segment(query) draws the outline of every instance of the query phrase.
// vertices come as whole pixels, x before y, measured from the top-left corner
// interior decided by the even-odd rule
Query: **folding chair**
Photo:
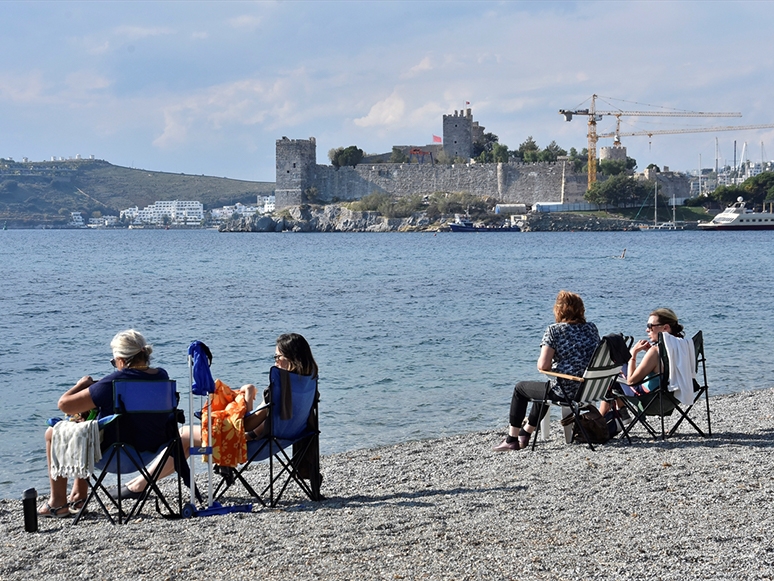
[[[264,437],[247,443],[247,462],[238,468],[219,467],[215,470],[223,476],[215,491],[215,498],[219,499],[238,480],[249,494],[266,507],[267,503],[264,499],[268,492],[268,505],[275,508],[290,483],[294,482],[310,500],[317,501],[322,499],[320,488],[322,477],[320,473],[317,377],[302,376],[273,366],[270,371],[269,402],[255,410],[269,408]],[[246,481],[245,472],[253,463],[268,460],[268,481],[260,494]],[[291,456],[286,450],[292,446]]]
[[[100,472],[98,476],[92,475],[93,482],[89,482],[89,496],[74,520],[74,524],[78,522],[91,501],[95,499],[112,524],[116,524],[101,496],[100,491],[118,511],[118,524],[124,524],[141,511],[151,493],[156,494],[156,510],[165,517],[179,517],[182,509],[182,494],[181,477],[186,477],[187,471],[182,444],[177,428],[178,418],[176,382],[172,380],[151,381],[137,380],[116,380],[113,385],[115,419],[104,429],[115,429],[114,442],[95,466]],[[124,512],[123,498],[114,499],[106,490],[103,483],[107,474],[116,474],[120,491],[122,475],[139,472],[147,482],[143,495],[135,500],[128,512]],[[173,458],[177,475],[177,511],[173,510],[166,498],[157,485],[163,466],[169,458]],[[141,431],[146,439],[145,449],[152,446],[152,450],[136,448],[137,436]],[[157,457],[159,460],[151,473],[148,468]],[[166,516],[161,510],[159,503],[167,510]],[[151,435],[149,443],[147,436],[150,431]]]
[[[711,422],[703,334],[701,330],[692,337],[696,377],[692,380],[693,386],[692,402],[686,405],[681,402],[670,389],[670,374],[669,355],[664,340],[663,334],[659,333],[658,343],[660,364],[662,370],[659,376],[659,387],[650,392],[637,396],[626,395],[620,388],[614,388],[613,394],[623,400],[628,410],[633,416],[632,422],[624,428],[623,435],[628,437],[631,430],[637,425],[644,427],[654,439],[658,439],[659,432],[662,440],[674,435],[684,420],[703,437],[711,436]],[[703,395],[705,399],[707,433],[688,415]],[[665,418],[669,417],[676,413],[677,419],[667,432]],[[660,420],[660,431],[650,423],[655,417]]]
[[[593,451],[594,447],[580,421],[581,409],[586,405],[605,399],[609,389],[620,373],[620,364],[616,363],[613,359],[608,341],[604,337],[595,350],[586,369],[581,377],[549,371],[540,371],[546,375],[582,383],[573,398],[565,394],[564,398],[559,397],[552,391],[549,384],[542,400],[530,400],[535,404],[540,404],[540,410],[541,416],[545,406],[552,404],[562,406],[563,416],[573,414],[573,422],[584,437],[589,447]],[[571,442],[572,425],[565,427],[566,442]],[[535,449],[537,438],[533,438],[532,448]]]

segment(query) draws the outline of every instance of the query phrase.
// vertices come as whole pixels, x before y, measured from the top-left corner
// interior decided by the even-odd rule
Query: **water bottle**
[[[23,507],[25,531],[30,532],[35,532],[38,530],[37,499],[37,493],[35,488],[25,489],[23,496]]]

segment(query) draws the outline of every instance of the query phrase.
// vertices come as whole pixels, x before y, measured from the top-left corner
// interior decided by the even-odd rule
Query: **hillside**
[[[7,221],[8,227],[55,226],[68,223],[71,211],[80,211],[84,217],[90,217],[94,211],[117,216],[121,210],[133,206],[144,207],[158,200],[197,200],[202,202],[206,209],[237,203],[255,203],[257,195],[270,195],[276,185],[272,182],[254,182],[207,176],[199,176],[158,172],[115,166],[103,160],[75,160],[44,162],[17,162],[0,159],[0,221]]]

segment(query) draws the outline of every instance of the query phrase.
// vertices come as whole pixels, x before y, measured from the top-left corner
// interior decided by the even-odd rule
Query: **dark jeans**
[[[510,425],[517,428],[521,428],[521,425],[526,413],[527,406],[530,399],[541,399],[545,397],[546,391],[550,382],[546,381],[523,381],[517,383],[513,393],[510,410]],[[548,405],[545,406],[542,414],[539,414],[540,408],[540,404],[533,404],[531,408],[528,423],[533,426],[537,427],[549,409]]]

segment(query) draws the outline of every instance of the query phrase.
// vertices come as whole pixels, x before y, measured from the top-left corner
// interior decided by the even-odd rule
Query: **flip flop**
[[[83,498],[68,503],[68,508],[71,515],[77,515],[80,511],[84,504],[87,499]]]
[[[43,507],[47,512],[42,512],[38,511],[37,516],[40,518],[67,518],[71,516],[68,504],[62,505],[58,507],[51,507],[49,503],[45,501]],[[67,511],[60,513],[61,509],[68,509]]]

